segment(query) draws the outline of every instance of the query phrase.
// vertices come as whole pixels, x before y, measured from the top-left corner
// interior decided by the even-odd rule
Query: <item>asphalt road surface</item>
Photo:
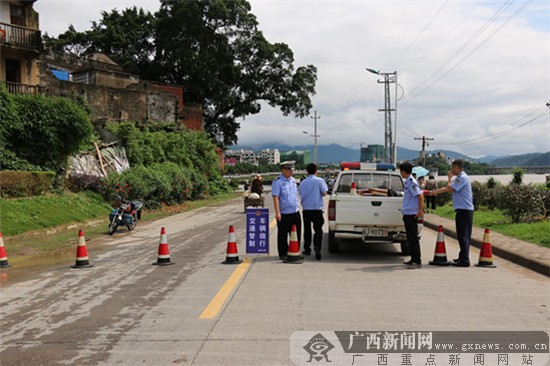
[[[408,271],[402,263],[409,258],[399,254],[398,245],[363,246],[359,243],[346,243],[339,254],[328,254],[325,233],[322,262],[308,256],[301,265],[282,264],[276,253],[276,228],[271,226],[270,234],[271,256],[250,257],[242,266],[220,264],[225,258],[229,225],[234,225],[240,257],[244,258],[245,217],[241,198],[217,206],[195,210],[139,226],[132,234],[121,229],[113,236],[90,241],[86,244],[93,268],[71,269],[72,261],[22,269],[14,268],[0,270],[0,362],[2,366],[19,365],[290,365],[289,350],[290,337],[295,331],[350,330],[510,331],[517,330],[549,331],[550,286],[547,278],[499,258],[494,258],[497,268],[463,268],[430,266],[426,263],[432,258],[437,234],[425,228],[422,234],[423,268]],[[162,267],[151,265],[156,261],[161,226],[166,228],[171,258],[176,264]],[[457,242],[446,237],[448,259],[456,258],[458,250]],[[479,252],[472,247],[471,261],[476,264]],[[211,318],[200,317],[207,309],[214,309]],[[271,196],[265,202],[272,208]]]

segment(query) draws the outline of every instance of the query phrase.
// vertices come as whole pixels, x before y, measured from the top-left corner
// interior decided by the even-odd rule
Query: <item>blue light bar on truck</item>
[[[359,170],[382,171],[395,171],[396,169],[395,165],[390,163],[371,163],[349,162],[341,162],[341,170]]]

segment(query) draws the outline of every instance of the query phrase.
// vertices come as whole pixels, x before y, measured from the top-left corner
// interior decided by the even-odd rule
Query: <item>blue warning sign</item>
[[[246,217],[247,222],[246,227],[246,254],[269,254],[269,209],[265,208],[247,208]]]

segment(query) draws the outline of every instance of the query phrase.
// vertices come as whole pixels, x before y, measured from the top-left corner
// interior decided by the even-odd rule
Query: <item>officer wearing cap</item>
[[[275,215],[277,222],[278,233],[277,236],[279,258],[283,261],[286,257],[288,252],[288,238],[291,231],[292,225],[296,225],[298,243],[300,243],[301,233],[301,218],[299,212],[298,194],[297,185],[292,175],[295,161],[285,161],[280,164],[281,170],[281,174],[272,184],[272,194],[275,210]]]

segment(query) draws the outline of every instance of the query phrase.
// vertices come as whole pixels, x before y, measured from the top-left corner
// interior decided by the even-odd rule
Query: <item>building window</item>
[[[26,25],[24,23],[24,8],[20,6],[10,4],[10,23],[14,25],[22,26]]]
[[[21,83],[21,64],[19,60],[7,59],[6,60],[6,81],[8,82],[17,83]]]

